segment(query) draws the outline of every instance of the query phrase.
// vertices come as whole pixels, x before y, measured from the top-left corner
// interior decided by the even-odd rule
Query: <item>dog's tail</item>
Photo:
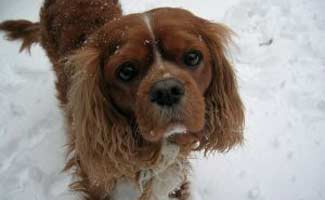
[[[34,23],[26,20],[10,20],[0,23],[0,31],[4,31],[6,34],[6,39],[13,41],[18,40],[22,41],[22,46],[21,44],[20,52],[24,51],[22,50],[26,50],[29,52],[32,45],[32,44],[41,42],[40,41],[40,25],[38,22]]]

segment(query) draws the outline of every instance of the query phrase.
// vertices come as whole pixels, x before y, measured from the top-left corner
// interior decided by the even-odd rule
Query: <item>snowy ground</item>
[[[206,158],[199,157],[193,161],[196,173],[196,186],[197,200],[325,200],[325,110],[325,0],[233,0],[229,1],[205,0],[123,0],[122,4],[127,14],[161,6],[174,6],[186,8],[205,18],[226,23],[239,35],[235,40],[239,49],[233,49],[233,58],[239,75],[241,92],[247,111],[246,140],[245,145],[227,154],[219,154]],[[73,199],[67,189],[70,178],[67,174],[60,173],[64,162],[64,139],[62,118],[54,94],[54,77],[48,60],[40,47],[33,48],[31,57],[26,54],[17,54],[19,47],[17,43],[10,43],[2,39],[4,34],[0,34],[0,188],[0,200],[40,200]],[[0,20],[24,18],[36,21],[42,0],[29,1],[25,0],[0,0]]]

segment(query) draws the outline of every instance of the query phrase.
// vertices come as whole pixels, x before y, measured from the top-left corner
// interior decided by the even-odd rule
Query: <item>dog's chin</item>
[[[196,133],[188,129],[183,125],[174,125],[176,126],[169,127],[164,135],[164,139],[165,139],[173,143],[180,145],[192,145],[196,144],[199,140],[199,139]]]
[[[188,134],[189,132],[188,128],[184,125],[180,124],[176,124],[174,125],[168,126],[165,131],[164,135],[163,135],[165,139],[171,138],[176,136]]]
[[[163,128],[157,128],[156,130],[152,130],[152,134],[154,135],[158,135],[161,137],[155,139],[159,141],[168,140],[166,141],[180,145],[187,145],[194,144],[199,141],[197,133],[200,131],[190,129],[183,124],[181,123],[171,123],[171,124]],[[154,138],[150,138],[151,141]]]

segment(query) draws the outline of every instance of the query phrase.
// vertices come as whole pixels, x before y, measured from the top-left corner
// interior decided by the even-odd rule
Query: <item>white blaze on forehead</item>
[[[152,28],[151,19],[149,14],[145,13],[143,17],[144,19],[144,21],[149,31],[152,38],[153,44],[153,49],[156,60],[156,61],[158,68],[163,69],[165,68],[163,63],[162,58],[158,50],[156,43],[156,38],[154,32]]]
[[[144,14],[143,18],[144,16],[144,21],[149,31],[151,36],[153,39],[154,41],[155,39],[155,37],[151,24],[150,16],[148,14]]]

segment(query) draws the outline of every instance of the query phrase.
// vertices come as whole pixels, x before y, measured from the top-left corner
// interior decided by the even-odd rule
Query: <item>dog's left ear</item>
[[[216,151],[226,151],[235,145],[241,143],[243,139],[244,115],[244,108],[238,92],[236,77],[233,67],[227,58],[226,53],[228,45],[231,41],[231,37],[232,31],[223,25],[209,22],[202,19],[200,25],[199,25],[202,38],[206,43],[209,49],[211,57],[212,73],[212,79],[209,87],[205,94],[206,102],[206,127],[205,132],[206,136],[202,143],[201,149],[203,149],[207,152]]]

